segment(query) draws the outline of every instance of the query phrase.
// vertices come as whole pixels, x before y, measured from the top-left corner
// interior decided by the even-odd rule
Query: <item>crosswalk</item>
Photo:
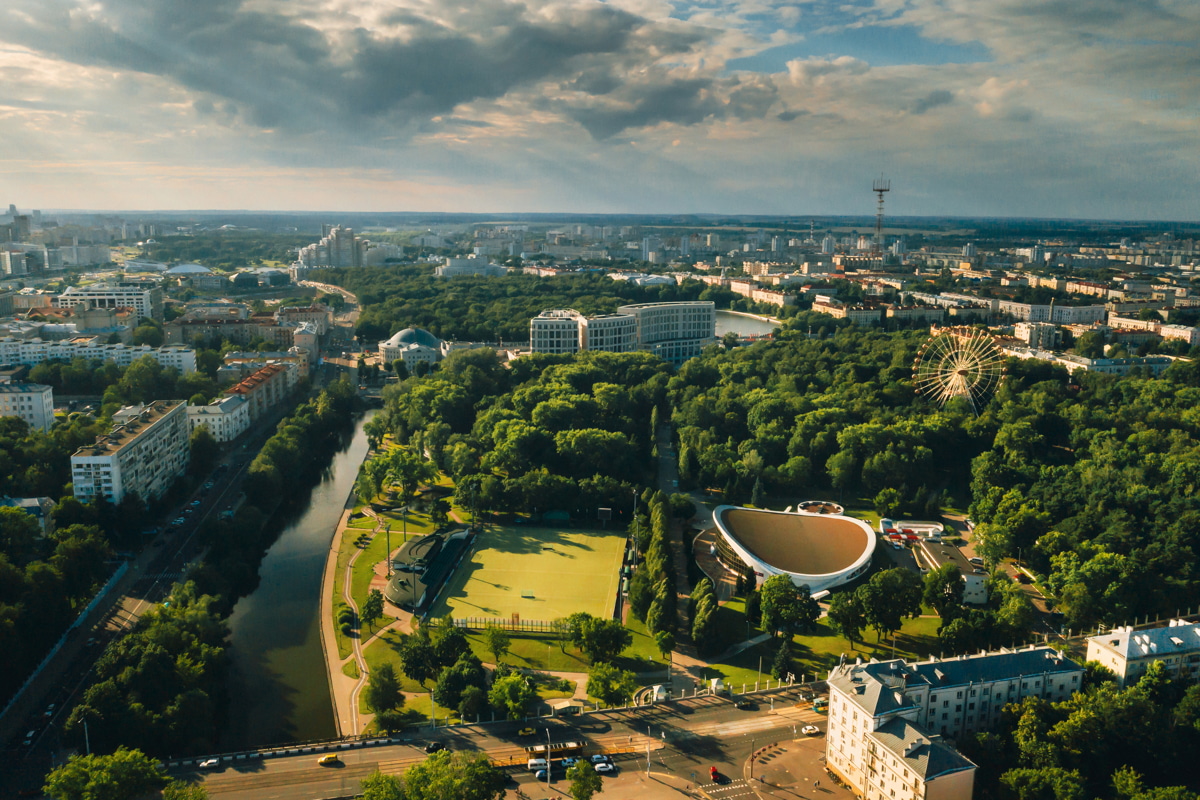
[[[755,797],[756,793],[744,779],[733,779],[726,783],[714,783],[702,784],[697,787],[712,800],[737,800],[741,798]]]

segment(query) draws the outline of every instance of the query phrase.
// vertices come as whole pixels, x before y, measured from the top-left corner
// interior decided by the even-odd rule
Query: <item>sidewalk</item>
[[[605,777],[602,792],[604,797],[625,798],[638,798],[642,800],[680,800],[684,798],[699,798],[705,796],[685,778],[661,772],[652,772],[647,776],[644,757],[641,770],[636,769],[632,762],[622,762],[622,768],[617,775]],[[569,800],[570,782],[560,776],[550,784],[549,789],[545,782],[530,784],[524,783],[516,788],[509,788],[504,795],[505,800]]]

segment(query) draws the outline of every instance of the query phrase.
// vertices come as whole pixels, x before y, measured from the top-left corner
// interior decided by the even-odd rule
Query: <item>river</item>
[[[716,336],[720,337],[729,332],[734,332],[741,336],[757,336],[769,334],[779,326],[775,323],[768,322],[755,317],[732,312],[725,310],[716,310]]]
[[[229,719],[221,742],[225,751],[336,736],[328,679],[320,638],[319,619],[321,580],[333,534],[368,447],[363,427],[375,412],[370,410],[358,420],[311,491],[296,491],[292,512],[281,511],[275,526],[282,526],[278,538],[265,555],[259,569],[260,582],[254,591],[237,602],[230,617],[231,645],[228,651],[231,661]]]

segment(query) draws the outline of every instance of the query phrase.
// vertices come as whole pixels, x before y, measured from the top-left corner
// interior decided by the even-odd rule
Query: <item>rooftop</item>
[[[797,574],[822,575],[836,573],[853,565],[864,553],[874,549],[874,534],[860,521],[844,516],[821,514],[801,514],[769,511],[728,506],[716,509],[716,515],[724,530],[758,558],[776,568]]]
[[[165,417],[176,408],[184,405],[184,401],[154,401],[124,423],[115,425],[109,434],[98,437],[94,444],[81,447],[72,455],[79,458],[112,456],[131,443]]]
[[[917,725],[902,718],[894,718],[867,735],[903,761],[906,767],[926,780],[947,774],[975,768],[974,764],[952,747],[942,742],[939,738],[931,736]]]
[[[1135,630],[1130,627],[1119,628],[1107,633],[1088,638],[1090,642],[1094,642],[1103,647],[1117,652],[1127,660],[1189,652],[1200,650],[1200,624],[1180,619],[1171,621],[1169,625],[1153,629]]]
[[[9,383],[0,383],[0,393],[7,394],[42,393],[53,389],[50,386],[28,382],[11,382]]]

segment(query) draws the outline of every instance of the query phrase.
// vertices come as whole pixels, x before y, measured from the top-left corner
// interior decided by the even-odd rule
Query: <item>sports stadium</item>
[[[844,515],[798,512],[780,512],[723,505],[714,510],[713,518],[720,535],[716,545],[718,557],[730,567],[739,571],[752,568],[759,584],[774,575],[787,574],[796,586],[807,585],[811,594],[817,594],[848,582],[868,571],[876,542],[874,531],[864,522]]]

